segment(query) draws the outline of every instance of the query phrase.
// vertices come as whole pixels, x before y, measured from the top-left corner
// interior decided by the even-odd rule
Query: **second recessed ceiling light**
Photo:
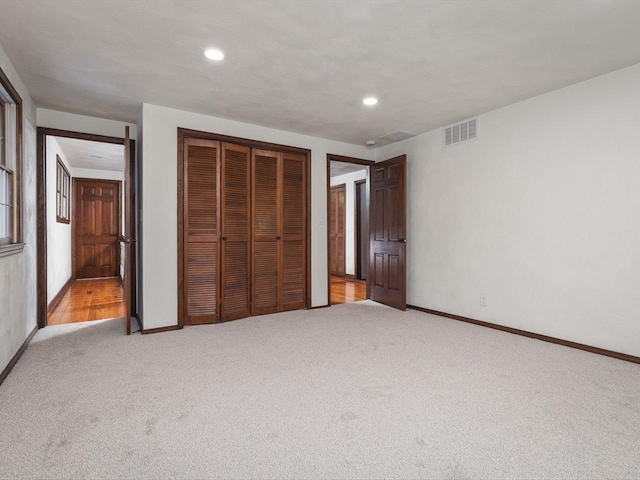
[[[220,61],[225,58],[224,54],[221,50],[213,48],[212,48],[205,50],[204,55],[208,58],[215,61]]]
[[[367,97],[363,100],[363,104],[368,106],[372,106],[377,104],[378,103],[378,99],[374,97]]]

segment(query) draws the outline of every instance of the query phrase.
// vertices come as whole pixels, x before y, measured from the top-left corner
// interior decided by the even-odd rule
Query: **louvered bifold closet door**
[[[199,324],[219,321],[219,278],[218,261],[219,257],[218,230],[219,221],[218,202],[218,190],[220,171],[220,142],[187,138],[184,144],[184,213],[184,263],[186,270],[183,281],[184,295],[186,302],[185,324]]]
[[[254,150],[252,162],[252,253],[252,315],[256,315],[277,312],[280,304],[280,294],[278,273],[282,251],[281,238],[282,232],[281,217],[281,188],[280,184],[282,163],[282,154],[270,151]]]
[[[306,155],[284,153],[282,163],[282,249],[280,282],[281,298],[281,311],[305,308],[306,276],[306,189]]]
[[[249,272],[250,260],[250,167],[251,161],[250,148],[238,145],[222,143],[221,180],[221,317],[223,321],[231,320],[245,317],[250,315],[250,277]]]

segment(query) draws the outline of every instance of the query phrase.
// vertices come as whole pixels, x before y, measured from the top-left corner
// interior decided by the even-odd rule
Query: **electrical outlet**
[[[488,306],[487,301],[487,296],[484,294],[480,294],[480,306],[486,307]]]

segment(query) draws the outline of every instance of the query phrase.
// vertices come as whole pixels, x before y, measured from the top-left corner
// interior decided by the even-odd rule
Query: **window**
[[[56,181],[56,216],[57,222],[70,224],[70,208],[69,204],[70,180],[70,175],[59,156],[57,156]]]
[[[21,196],[20,183],[21,145],[22,121],[21,99],[2,70],[0,68],[0,256],[21,251],[20,210],[20,200]]]

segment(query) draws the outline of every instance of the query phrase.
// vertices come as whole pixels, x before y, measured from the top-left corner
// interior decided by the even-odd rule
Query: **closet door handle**
[[[222,237],[223,242],[224,241],[228,240],[227,239],[226,235],[225,237]]]
[[[276,240],[280,240],[282,238],[280,236],[276,236]]]

